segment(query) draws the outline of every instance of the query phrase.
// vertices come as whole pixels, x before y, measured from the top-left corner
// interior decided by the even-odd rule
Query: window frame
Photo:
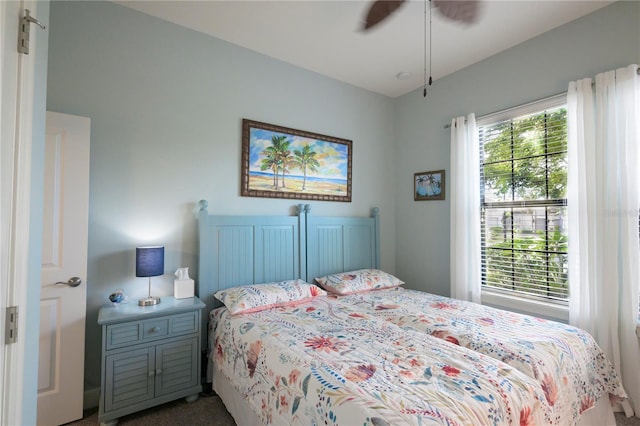
[[[482,283],[482,303],[530,314],[567,321],[568,317],[568,300],[556,300],[522,294],[515,291],[504,290],[488,287]],[[479,117],[476,123],[479,143],[480,139],[481,129],[508,120],[512,120],[524,116],[541,113],[543,111],[567,106],[567,96],[565,92],[554,96]],[[480,167],[481,179],[483,171],[481,163]],[[486,207],[481,204],[478,208],[482,209]],[[484,238],[481,250],[484,251]],[[478,190],[483,191],[483,186]],[[486,203],[490,205],[496,203]],[[566,200],[563,205],[566,206]]]

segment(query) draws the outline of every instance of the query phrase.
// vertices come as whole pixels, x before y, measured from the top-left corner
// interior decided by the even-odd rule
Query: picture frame
[[[445,199],[446,186],[445,175],[445,170],[436,170],[434,171],[420,172],[414,174],[414,201],[441,200]]]
[[[280,198],[308,200],[352,202],[352,141],[346,139],[309,132],[247,119],[242,120],[242,146],[241,195],[251,197]]]

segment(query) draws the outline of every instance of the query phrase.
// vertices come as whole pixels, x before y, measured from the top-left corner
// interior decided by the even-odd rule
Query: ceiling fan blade
[[[436,6],[442,15],[452,20],[462,22],[469,24],[475,22],[478,16],[479,8],[479,0],[457,0],[453,1],[449,0],[433,0],[434,6]]]
[[[377,0],[372,3],[367,14],[366,19],[364,23],[363,30],[368,30],[376,25],[381,22],[389,16],[403,4],[406,0]]]

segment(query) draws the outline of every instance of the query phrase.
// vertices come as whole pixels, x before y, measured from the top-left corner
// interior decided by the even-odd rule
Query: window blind
[[[515,293],[521,296],[537,298],[560,302],[568,300],[567,251],[567,216],[566,205],[567,169],[567,140],[566,109],[564,105],[543,105],[536,110],[528,103],[526,115],[520,110],[510,110],[511,117],[500,116],[500,121],[486,122],[479,126],[481,183],[481,227],[482,251],[481,255],[482,281],[484,288]]]

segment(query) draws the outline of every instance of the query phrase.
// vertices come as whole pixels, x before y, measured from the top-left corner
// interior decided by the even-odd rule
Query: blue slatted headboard
[[[314,216],[308,207],[305,210],[306,225],[306,281],[312,283],[315,278],[329,274],[368,268],[379,268],[380,262],[379,239],[379,208],[372,209],[371,217],[332,217]]]
[[[197,286],[197,295],[207,306],[203,320],[205,327],[208,320],[208,312],[216,306],[216,301],[213,295],[218,290],[236,286],[301,278],[301,235],[300,228],[303,221],[303,206],[298,206],[298,216],[236,216],[210,215],[207,210],[208,203],[202,199],[199,203],[199,272]]]
[[[208,312],[218,305],[213,295],[218,290],[236,286],[302,278],[312,284],[315,278],[328,274],[367,268],[379,268],[380,259],[379,244],[379,217],[377,208],[372,209],[372,217],[334,217],[312,216],[310,205],[296,205],[296,216],[247,216],[209,215],[207,201],[201,200],[199,204],[199,273],[196,287],[198,297],[208,306],[203,316],[203,330],[207,330]],[[207,348],[206,331],[203,335],[203,348]]]

